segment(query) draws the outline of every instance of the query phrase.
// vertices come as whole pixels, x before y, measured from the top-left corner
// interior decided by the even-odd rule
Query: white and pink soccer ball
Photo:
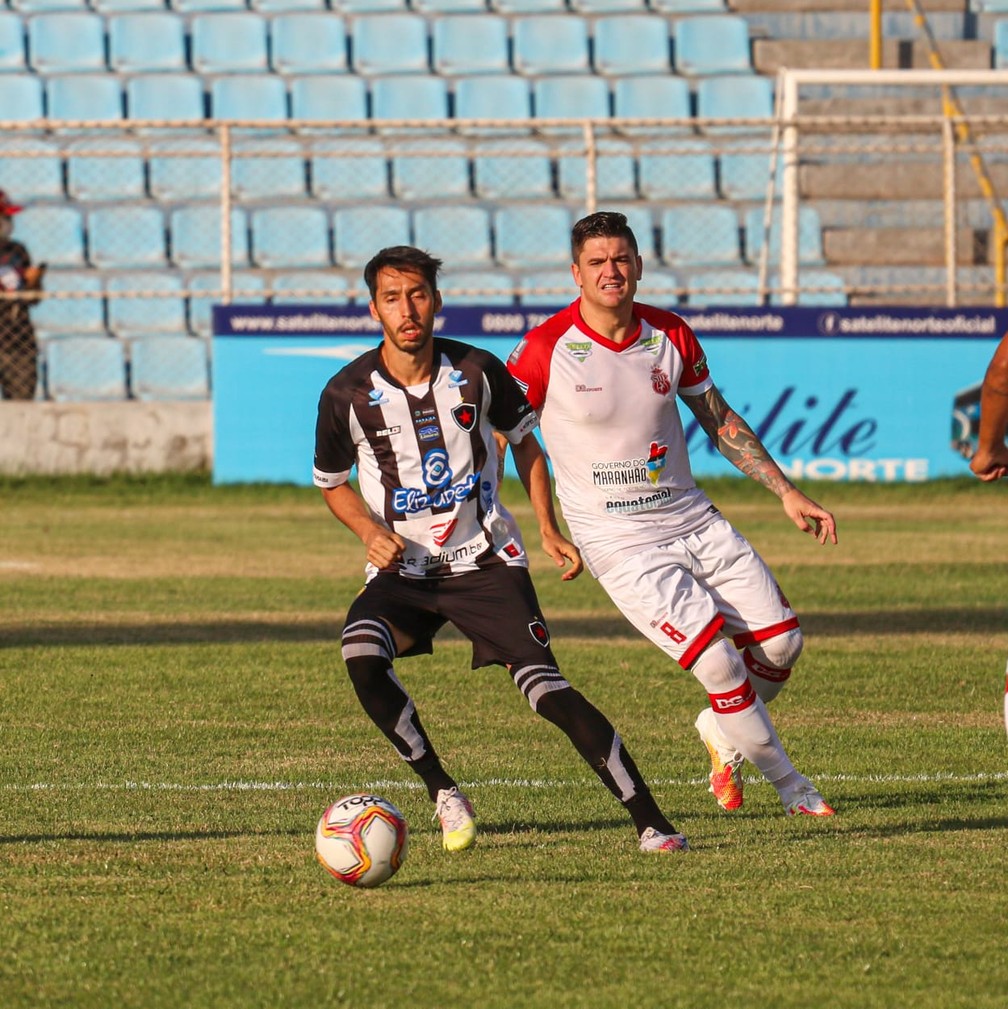
[[[365,888],[377,887],[396,873],[405,859],[408,849],[408,830],[405,818],[393,804],[382,797],[367,793],[355,793],[343,797],[330,805],[319,820],[315,836],[315,849],[318,860],[333,877],[348,885]]]

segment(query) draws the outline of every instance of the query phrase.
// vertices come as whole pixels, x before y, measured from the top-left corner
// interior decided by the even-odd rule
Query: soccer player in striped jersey
[[[416,248],[400,246],[382,249],[364,268],[372,316],[382,325],[382,343],[350,363],[329,381],[320,398],[313,477],[333,515],[359,537],[366,548],[366,585],[347,611],[341,652],[362,707],[426,786],[442,828],[444,847],[452,852],[467,849],[477,837],[472,804],[440,761],[411,698],[393,668],[395,659],[432,652],[434,635],[448,621],[473,643],[472,667],[504,665],[534,711],[560,728],[633,819],[642,852],[686,851],[686,840],[662,813],[614,727],[562,675],[551,650],[549,630],[537,601],[518,524],[500,502],[496,430],[510,443],[547,552],[570,580],[583,570],[579,552],[558,530],[545,458],[533,432],[536,416],[502,362],[487,352],[459,342],[434,337],[434,320],[442,304],[436,281],[441,261]],[[360,493],[347,482],[356,466]]]
[[[823,543],[837,541],[834,517],[790,483],[745,420],[730,408],[711,379],[703,350],[689,326],[678,315],[634,301],[643,266],[634,235],[622,213],[600,212],[580,220],[572,231],[572,272],[581,297],[525,336],[507,362],[538,414],[565,519],[589,569],[631,623],[700,682],[709,699],[695,723],[711,759],[710,788],[722,809],[738,809],[743,803],[742,763],[747,759],[774,785],[788,815],[832,815],[833,811],[812,783],[793,767],[764,707],[783,687],[804,644],[798,620],[762,558],[726,520],[693,480],[684,431],[676,403],[677,393],[724,457],[779,497],[790,520]]]

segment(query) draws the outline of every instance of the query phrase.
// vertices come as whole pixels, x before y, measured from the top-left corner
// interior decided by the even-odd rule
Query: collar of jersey
[[[636,324],[636,329],[631,337],[621,343],[617,343],[598,333],[587,325],[580,313],[580,297],[570,307],[572,321],[576,328],[601,346],[618,353],[625,352],[639,340],[642,332],[642,324],[640,316],[636,310],[637,306],[635,301],[634,306],[633,320]]]

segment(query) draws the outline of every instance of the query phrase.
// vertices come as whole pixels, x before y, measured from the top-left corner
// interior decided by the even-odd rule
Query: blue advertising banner
[[[791,478],[892,482],[915,481],[967,473],[966,462],[953,443],[967,440],[977,411],[977,390],[997,339],[1008,329],[1008,309],[778,308],[677,310],[696,332],[707,353],[712,376],[730,404],[744,416]],[[235,305],[214,308],[214,482],[311,482],[315,419],[319,395],[330,376],[381,339],[380,329],[365,307]],[[524,333],[556,311],[446,306],[437,320],[437,334],[471,342],[505,359]],[[696,476],[738,473],[716,452],[685,409],[683,413]]]

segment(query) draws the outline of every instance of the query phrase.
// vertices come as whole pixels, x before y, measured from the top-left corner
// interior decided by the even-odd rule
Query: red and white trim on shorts
[[[749,645],[759,643],[786,632],[799,627],[799,620],[797,616],[793,616],[787,619],[763,628],[738,634],[733,637],[733,642],[737,648],[742,649]]]
[[[729,691],[722,693],[709,693],[709,697],[712,708],[716,714],[733,714],[747,709],[754,704],[757,696],[752,684],[747,678],[744,683]]]
[[[698,657],[708,646],[720,631],[724,624],[724,617],[718,613],[703,630],[697,634],[678,661],[681,667],[688,670]]]

